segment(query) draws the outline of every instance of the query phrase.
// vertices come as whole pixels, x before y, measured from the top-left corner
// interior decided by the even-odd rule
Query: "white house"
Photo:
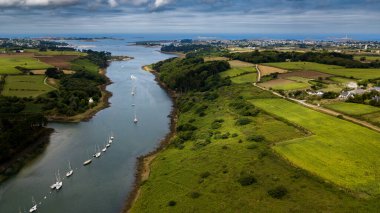
[[[88,100],[89,104],[95,103],[94,102],[94,101],[92,97],[90,97],[89,102]]]
[[[349,82],[349,84],[348,82],[346,86],[351,89],[357,89],[358,88],[358,84],[355,82]]]

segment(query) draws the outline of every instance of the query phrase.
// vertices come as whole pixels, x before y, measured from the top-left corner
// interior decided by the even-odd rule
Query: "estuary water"
[[[140,156],[154,150],[169,131],[170,120],[168,116],[171,110],[172,103],[170,98],[162,88],[156,83],[152,74],[142,70],[141,67],[174,56],[158,52],[158,48],[150,48],[129,45],[127,40],[102,40],[95,42],[89,42],[69,41],[80,48],[87,48],[112,52],[113,55],[126,55],[136,58],[129,61],[112,62],[107,71],[107,75],[113,83],[106,88],[114,94],[110,99],[110,107],[99,112],[89,122],[73,123],[50,123],[49,127],[54,128],[55,132],[51,136],[50,143],[41,155],[22,169],[17,175],[0,185],[0,213],[23,212],[29,212],[33,196],[38,205],[38,212],[45,213],[117,213],[121,211],[125,201],[133,186],[136,169],[136,157]],[[91,164],[83,167],[83,162],[88,159],[94,154],[98,145],[101,150],[112,132],[115,138],[110,148],[99,158],[93,159]],[[64,186],[58,191],[53,191],[48,187],[55,182],[55,174],[59,170]],[[73,176],[65,178],[69,160],[74,171]],[[136,113],[139,122],[135,125],[133,120]],[[135,96],[130,94],[135,86]],[[135,80],[131,79],[131,75],[136,76]]]

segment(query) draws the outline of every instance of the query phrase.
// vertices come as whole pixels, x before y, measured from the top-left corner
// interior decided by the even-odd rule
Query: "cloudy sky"
[[[326,34],[340,33],[345,34],[380,34],[380,0],[0,0],[0,34],[27,33],[245,33],[249,34],[256,33],[288,34],[293,33],[311,34],[315,33]]]

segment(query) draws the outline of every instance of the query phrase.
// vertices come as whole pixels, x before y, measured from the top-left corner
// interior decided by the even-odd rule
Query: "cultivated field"
[[[362,115],[376,112],[380,112],[380,108],[368,105],[352,103],[340,102],[336,103],[335,103],[324,105],[324,107],[331,109],[335,111],[341,112],[348,115]]]
[[[306,89],[310,87],[310,84],[306,83],[306,82],[290,80],[286,79],[276,79],[274,80],[268,81],[263,83],[259,83],[260,86],[267,88],[271,88],[275,90],[293,90],[302,89]]]
[[[258,65],[258,67],[260,70],[262,76],[268,75],[274,73],[284,73],[288,72],[287,70],[274,67],[261,65]]]
[[[228,61],[232,69],[233,68],[237,68],[250,67],[255,67],[255,65],[251,63],[241,61],[237,60],[230,60],[232,61]]]
[[[58,67],[62,69],[71,69],[71,61],[72,61],[78,58],[80,56],[74,55],[53,55],[49,56],[36,56],[37,59],[47,64],[49,64],[55,67]]]
[[[205,56],[204,61],[208,62],[206,61],[228,61],[229,59],[225,57],[221,57],[215,56],[216,57],[209,56],[211,57],[206,57]]]
[[[372,195],[380,195],[380,160],[378,156],[380,155],[380,133],[368,129],[357,125],[301,106],[282,99],[260,99],[251,101],[252,103],[268,112],[301,126],[311,131],[314,135],[309,137],[301,138],[279,143],[272,148],[293,164],[336,184],[358,193],[362,193]]]
[[[338,76],[351,77],[359,79],[368,79],[379,78],[380,76],[380,69],[367,69],[349,68],[345,68],[340,66],[320,64],[319,63],[307,62],[282,62],[278,63],[267,63],[263,65],[271,66],[283,69],[291,70],[296,71],[302,70],[311,71],[316,71],[325,73]]]
[[[11,56],[5,57],[7,56],[3,56],[1,57],[0,58],[0,74],[20,74],[21,72],[20,70],[15,67],[19,67],[25,69],[33,70],[36,69],[45,69],[52,66],[49,66],[51,65],[42,62],[34,58],[28,57]]]
[[[253,67],[243,67],[241,68],[232,68],[226,71],[220,73],[220,76],[224,78],[227,77],[233,77],[245,74],[252,73],[256,72],[256,69]]]
[[[55,56],[66,55],[73,56],[71,55],[80,56],[86,56],[87,54],[88,53],[84,53],[76,51],[56,51],[50,50],[44,51],[40,51],[37,49],[26,49],[25,52],[28,53],[34,53],[35,56]]]
[[[51,91],[55,89],[54,88],[50,86],[44,84],[44,80],[45,78],[46,77],[42,76],[41,76],[19,75],[21,76],[8,76],[6,79],[4,87],[2,92],[1,95],[8,96],[27,97],[31,97],[29,96],[35,97],[40,95]]]
[[[247,83],[251,83],[256,82],[257,78],[257,73],[251,73],[243,75],[242,75],[235,77],[231,78],[231,81],[234,83],[238,84]]]

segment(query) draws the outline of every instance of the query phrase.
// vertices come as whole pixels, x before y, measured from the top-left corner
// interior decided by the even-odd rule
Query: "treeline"
[[[100,51],[86,50],[81,51],[88,54],[87,55],[83,57],[89,60],[93,63],[100,67],[101,68],[106,68],[109,64],[109,60],[111,60],[111,54],[110,52]]]
[[[185,59],[173,58],[161,61],[153,65],[153,69],[159,73],[159,77],[161,81],[165,83],[168,87],[172,89],[180,92],[193,91],[205,91],[225,85],[229,85],[231,81],[227,79],[223,79],[217,74],[223,71],[228,70],[230,67],[229,63],[225,61],[215,61],[205,62],[202,58],[194,57],[186,57]]]
[[[195,51],[204,51],[209,52],[216,51],[220,48],[218,48],[212,45],[198,44],[189,44],[177,45],[169,44],[171,45],[166,45],[161,47],[161,51],[166,52],[180,52],[187,53]]]
[[[298,61],[303,61],[342,66],[348,68],[380,68],[380,62],[362,63],[353,59],[353,56],[345,54],[332,52],[308,52],[304,53],[296,52],[289,52],[267,51],[258,52],[257,50],[253,52],[239,53],[233,53],[226,55],[233,59],[244,61],[252,63],[268,63],[275,62]]]
[[[23,98],[11,97],[4,97],[0,96],[0,160],[0,164],[10,159],[15,154],[24,149],[35,142],[35,139],[39,137],[39,132],[42,131],[47,124],[47,119],[41,113],[31,114],[19,114],[25,107],[25,102],[30,101]]]

